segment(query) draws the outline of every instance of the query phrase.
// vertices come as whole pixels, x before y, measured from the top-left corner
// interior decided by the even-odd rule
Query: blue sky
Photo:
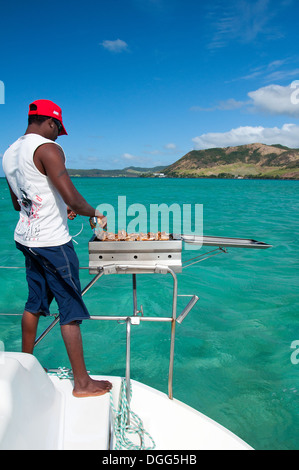
[[[28,104],[35,99],[51,99],[61,106],[65,126],[69,135],[57,139],[66,152],[68,168],[123,168],[132,165],[146,167],[171,164],[190,150],[244,144],[252,142],[277,143],[299,148],[299,103],[298,0],[214,0],[210,2],[198,0],[131,0],[65,1],[49,3],[33,0],[2,3],[0,18],[0,80],[4,85],[4,96],[0,97],[0,154],[26,130]]]

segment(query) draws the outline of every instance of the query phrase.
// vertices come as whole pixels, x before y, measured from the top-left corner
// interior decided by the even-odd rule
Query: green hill
[[[281,145],[268,145],[257,143],[240,146],[224,148],[215,148],[204,150],[194,150],[188,153],[176,162],[163,170],[167,177],[204,177],[237,178],[267,178],[290,179],[299,179],[299,150],[285,147]]]

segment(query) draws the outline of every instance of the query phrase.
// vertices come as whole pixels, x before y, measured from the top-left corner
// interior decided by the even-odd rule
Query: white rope
[[[112,409],[115,415],[114,424],[114,430],[116,442],[115,450],[123,449],[132,450],[153,450],[156,446],[154,440],[144,428],[142,420],[138,416],[138,415],[131,410],[127,400],[126,391],[126,380],[122,378],[119,401],[119,407],[118,411],[115,409],[113,401],[112,393],[110,390],[110,401]],[[140,440],[140,445],[134,444],[127,436],[127,434],[137,434]],[[151,446],[145,446],[145,437],[146,435],[151,442]],[[128,414],[130,417],[130,423],[128,426]],[[130,388],[130,394],[132,397],[132,388]]]
[[[75,238],[81,234],[84,228],[84,226],[83,222],[82,222],[80,231],[76,234],[72,236],[72,238],[75,244],[76,243],[78,246],[78,242],[75,240],[73,239]]]
[[[47,374],[52,376],[56,376],[60,379],[73,379],[73,374],[72,369],[64,367],[58,367],[58,369],[49,369],[47,370]]]

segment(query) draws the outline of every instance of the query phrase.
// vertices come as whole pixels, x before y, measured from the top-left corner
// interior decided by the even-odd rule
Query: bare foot
[[[112,389],[112,385],[109,381],[101,380],[100,381],[91,379],[90,380],[86,386],[81,388],[79,386],[75,386],[74,390],[73,391],[73,396],[77,398],[92,397],[101,396],[107,393]]]

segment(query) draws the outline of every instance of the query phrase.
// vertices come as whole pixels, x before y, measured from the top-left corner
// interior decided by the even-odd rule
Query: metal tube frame
[[[130,403],[131,395],[130,397],[131,384],[130,380],[131,380],[130,373],[130,369],[131,347],[131,320],[129,316],[126,320],[126,396],[128,405],[127,424],[129,427],[130,423]]]

